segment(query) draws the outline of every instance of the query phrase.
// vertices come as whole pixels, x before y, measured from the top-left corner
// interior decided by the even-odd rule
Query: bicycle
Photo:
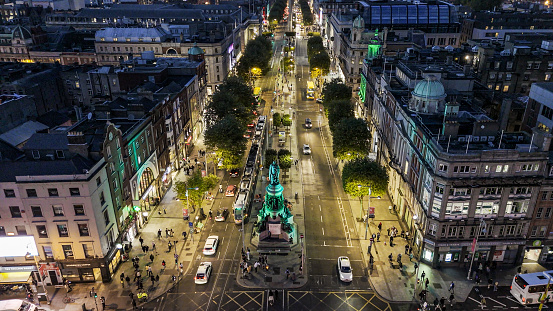
[[[63,299],[63,302],[66,303],[74,303],[75,301],[75,299],[67,296],[66,295]]]

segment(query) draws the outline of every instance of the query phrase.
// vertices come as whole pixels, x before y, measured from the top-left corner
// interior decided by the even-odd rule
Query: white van
[[[7,311],[38,311],[38,307],[35,305],[24,300],[16,299],[9,299],[11,300],[6,300],[0,301],[0,310]]]

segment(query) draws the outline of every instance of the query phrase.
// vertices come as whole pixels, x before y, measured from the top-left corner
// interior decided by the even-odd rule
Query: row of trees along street
[[[276,0],[270,9],[269,17],[269,21],[271,28],[275,27],[283,20],[285,12],[288,2],[287,0]]]
[[[329,73],[330,65],[330,58],[324,46],[322,37],[318,36],[309,37],[307,44],[307,52],[311,75],[313,79],[318,77],[326,75]]]
[[[379,164],[368,157],[371,144],[371,135],[365,120],[360,118],[355,118],[354,110],[354,106],[352,102],[352,90],[339,79],[333,79],[324,85],[322,92],[323,103],[327,117],[329,121],[329,125],[333,139],[333,156],[338,159],[343,161],[347,161],[342,171],[342,180],[344,191],[350,195],[357,197],[362,200],[364,196],[369,195],[369,186],[372,192],[371,195],[376,196],[380,196],[385,194],[388,186],[388,175],[386,169]]]
[[[236,69],[239,77],[248,82],[252,82],[261,75],[265,75],[270,69],[270,62],[272,55],[272,42],[263,35],[261,36],[257,36],[254,40],[250,40],[247,44],[245,50],[238,63]]]
[[[310,7],[307,1],[305,0],[300,0],[299,3],[301,10],[303,19],[303,23],[305,26],[309,26],[313,24],[313,15]]]

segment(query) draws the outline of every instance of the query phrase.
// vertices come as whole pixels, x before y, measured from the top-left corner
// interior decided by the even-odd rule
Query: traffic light
[[[98,296],[96,292],[94,292],[94,298],[97,298]]]

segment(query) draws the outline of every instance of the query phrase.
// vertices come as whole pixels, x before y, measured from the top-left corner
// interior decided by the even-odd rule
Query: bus
[[[255,87],[253,93],[254,99],[255,97],[256,103],[254,104],[260,105],[261,99],[260,100],[261,91],[261,87]]]
[[[238,224],[242,224],[243,218],[247,219],[248,215],[248,207],[250,203],[250,191],[248,190],[241,190],[236,198],[233,208],[233,212],[235,224],[240,225]]]
[[[309,99],[314,99],[314,94],[315,90],[314,83],[312,81],[308,81],[307,84],[306,98]]]
[[[553,289],[553,270],[549,270],[549,271],[521,274],[516,275],[513,279],[510,292],[521,304],[525,305],[538,304],[544,297],[546,291],[546,287],[548,287],[547,296],[551,297],[551,292]]]

